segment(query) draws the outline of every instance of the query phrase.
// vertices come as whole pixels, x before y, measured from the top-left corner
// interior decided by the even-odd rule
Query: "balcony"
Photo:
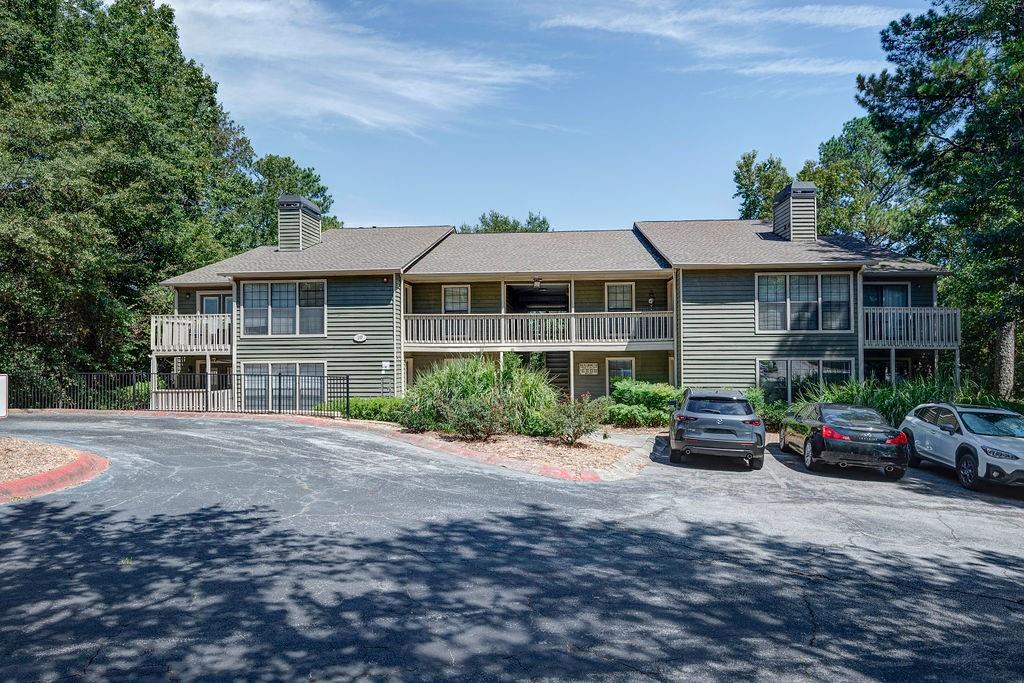
[[[498,347],[619,346],[648,344],[669,349],[673,340],[674,318],[672,312],[625,312],[618,313],[453,314],[404,315],[404,341],[409,346],[440,347]]]
[[[957,349],[960,345],[960,310],[955,308],[929,307],[866,307],[864,311],[865,317],[865,348],[936,349]]]
[[[230,314],[169,315],[151,316],[151,351],[157,354],[227,354],[231,352],[232,335]]]

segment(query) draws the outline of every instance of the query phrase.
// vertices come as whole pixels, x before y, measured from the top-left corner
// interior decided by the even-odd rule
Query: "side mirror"
[[[957,429],[949,425],[943,425],[939,428],[950,435],[956,434]]]

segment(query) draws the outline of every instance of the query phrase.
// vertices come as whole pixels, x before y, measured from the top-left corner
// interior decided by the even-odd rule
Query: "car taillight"
[[[762,421],[758,419],[753,419],[755,420],[743,420],[743,423],[756,427],[761,426],[762,422]]]
[[[910,442],[905,432],[900,432],[899,434],[893,437],[886,439],[885,443],[891,445],[906,445]]]
[[[822,437],[826,439],[850,441],[851,437],[845,434],[840,433],[830,426],[826,425],[822,427]]]
[[[681,422],[696,421],[698,418],[692,416],[682,415],[676,415],[676,422]]]

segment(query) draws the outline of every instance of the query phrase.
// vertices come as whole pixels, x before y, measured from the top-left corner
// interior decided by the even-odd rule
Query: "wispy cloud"
[[[385,37],[359,24],[346,22],[339,14],[316,0],[163,0],[174,7],[184,52],[202,62],[220,83],[222,97],[233,112],[254,113],[278,118],[317,121],[344,119],[371,127],[414,131],[427,126],[442,125],[456,115],[498,101],[511,90],[549,80],[557,74],[550,66],[495,57],[468,51],[405,42]]]
[[[766,61],[743,67],[733,67],[732,70],[745,75],[760,76],[791,75],[853,75],[861,73],[870,73],[880,71],[888,65],[883,61],[830,59],[820,58],[795,58]]]
[[[763,36],[767,29],[800,27],[844,31],[879,28],[906,13],[904,9],[868,4],[844,5],[807,4],[787,6],[768,6],[755,0],[727,0],[723,2],[682,2],[678,0],[599,0],[579,3],[570,0],[546,9],[547,16],[539,21],[539,26],[546,28],[573,28],[606,32],[650,36],[680,43],[692,49],[699,56],[705,58],[762,55],[792,51],[792,46],[774,44]]]

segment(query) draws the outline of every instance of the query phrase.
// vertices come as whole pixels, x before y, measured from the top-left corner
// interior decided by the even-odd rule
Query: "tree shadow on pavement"
[[[211,507],[184,514],[131,518],[42,501],[29,501],[0,511],[0,680],[34,680],[78,675],[88,679],[161,678],[480,680],[529,678],[701,678],[747,680],[768,678],[941,678],[1003,679],[1021,673],[1024,573],[1020,558],[995,552],[964,552],[955,559],[921,561],[909,555],[811,546],[765,535],[746,525],[690,526],[677,533],[614,522],[580,522],[544,506],[527,506],[522,513],[412,524],[383,537],[297,530],[283,524],[272,509]]]

